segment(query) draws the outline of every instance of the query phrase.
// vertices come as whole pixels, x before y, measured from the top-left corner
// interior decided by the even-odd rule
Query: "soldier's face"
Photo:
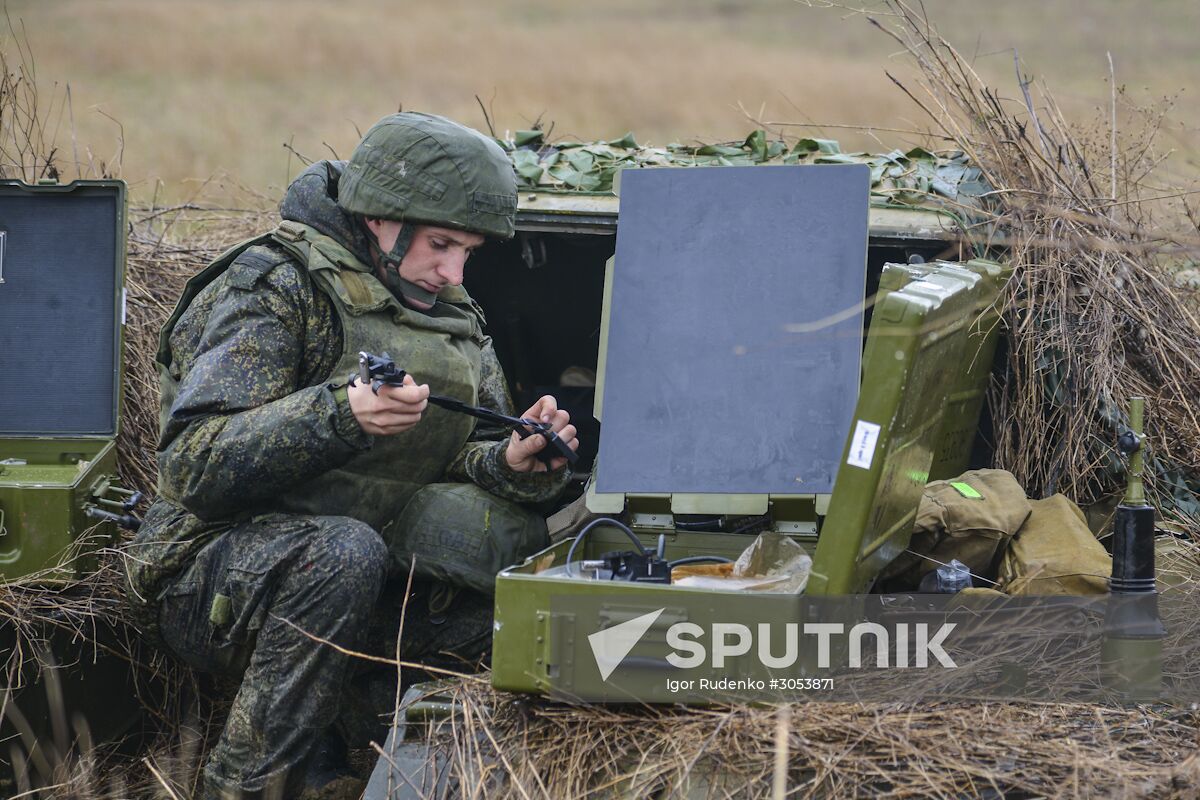
[[[426,225],[416,225],[411,243],[399,267],[401,277],[435,294],[446,286],[457,286],[462,283],[465,264],[472,252],[484,243],[485,237],[479,234]],[[387,253],[393,246],[404,224],[391,220],[368,220],[368,226],[377,237],[381,249]],[[420,310],[428,310],[432,306],[409,298],[404,298],[405,303]]]

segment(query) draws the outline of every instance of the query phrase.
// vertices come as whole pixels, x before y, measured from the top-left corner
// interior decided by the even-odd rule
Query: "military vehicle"
[[[826,381],[810,395],[830,418],[813,417],[808,434],[823,433],[822,476],[798,491],[754,492],[755,477],[744,477],[739,492],[714,499],[712,492],[598,492],[590,479],[601,440],[593,408],[604,395],[596,380],[610,323],[605,313],[621,203],[613,192],[522,190],[516,240],[483,250],[469,266],[468,288],[483,306],[518,406],[549,390],[571,410],[583,441],[576,493],[590,485],[594,510],[626,515],[640,536],[670,532],[669,553],[731,553],[743,547],[743,535],[699,532],[673,525],[674,515],[768,515],[772,526],[812,545],[827,519],[843,519],[847,533],[819,538],[839,545],[830,556],[817,546],[818,564],[838,562],[823,591],[846,592],[863,583],[898,546],[872,544],[855,509],[839,510],[833,467],[857,389],[864,325],[873,318],[904,326],[906,361],[886,357],[901,370],[913,369],[926,380],[906,395],[904,387],[865,394],[859,403],[895,404],[924,395],[930,415],[916,430],[884,431],[883,440],[910,438],[924,451],[939,453],[939,464],[906,465],[903,486],[895,485],[895,467],[882,457],[854,496],[905,495],[883,523],[895,536],[927,477],[955,474],[968,464],[995,342],[994,313],[986,313],[1004,278],[1002,267],[978,260],[962,268],[935,262],[957,242],[956,220],[936,210],[867,204],[872,171],[866,166],[789,166],[721,170],[718,182],[742,175],[741,197],[771,211],[756,177],[856,173],[852,201],[842,198],[846,220],[822,231],[796,220],[813,247],[835,239],[842,251],[832,273],[788,279],[816,300],[815,310],[836,301],[849,314],[834,326],[835,338],[810,346],[809,376]],[[0,197],[1,253],[0,319],[4,322],[3,462],[0,477],[0,569],[6,580],[37,573],[46,580],[68,580],[93,566],[95,550],[111,541],[117,524],[133,525],[134,494],[116,483],[114,441],[120,426],[121,345],[124,316],[124,187],[117,181],[34,187],[8,183]],[[499,687],[527,691],[546,688],[537,671],[551,669],[537,651],[542,591],[532,561],[508,570],[498,582],[495,682]],[[784,378],[775,391],[783,391],[796,375],[770,367],[776,354],[768,351],[745,359],[747,381],[761,371]],[[837,181],[800,192],[816,212],[836,193]],[[585,558],[611,548],[615,531],[599,528],[591,537]],[[843,287],[838,298],[810,291],[822,279],[841,270]],[[71,392],[53,392],[25,375],[70,376]],[[912,309],[931,303],[942,310],[932,330]],[[770,225],[786,224],[798,212],[777,204]],[[897,372],[877,363],[880,381]],[[934,360],[940,369],[923,373],[918,366]],[[62,238],[59,225],[85,233]],[[868,347],[865,364],[869,381],[874,357]],[[958,357],[970,346],[978,353],[967,361]],[[760,226],[760,241],[767,241],[771,230]],[[768,392],[757,392],[771,404],[779,401]],[[883,405],[869,412],[882,419]],[[567,544],[552,549],[561,558]]]
[[[870,593],[887,565],[906,550],[924,485],[991,464],[985,394],[1003,356],[999,301],[1009,275],[1002,245],[983,252],[963,242],[976,175],[953,158],[937,161],[920,203],[888,181],[901,155],[838,157],[830,143],[812,144],[806,166],[772,166],[770,153],[715,169],[622,171],[610,196],[545,185],[547,176],[530,171],[520,199],[516,242],[484,252],[469,268],[465,284],[484,309],[518,404],[550,391],[569,407],[586,440],[577,472],[590,522],[497,576],[491,679],[497,689],[576,701],[677,702],[650,688],[670,668],[662,658],[667,627],[684,620],[703,628],[742,609],[754,612],[755,593],[665,577],[684,561],[735,560],[762,530],[775,531],[801,544],[811,557],[805,597],[830,599]],[[1119,675],[1109,686],[1145,698],[1159,690],[1162,630],[1154,603],[1151,511],[1131,487],[1128,515],[1136,505],[1142,531],[1117,530],[1118,550],[1136,547],[1142,556],[1118,559],[1113,575],[1139,565],[1139,595],[1113,607],[1129,618],[1105,629],[1105,657]],[[456,712],[433,684],[408,690],[365,797],[406,797],[445,787],[447,770],[421,739],[426,723]],[[638,633],[607,666],[592,637],[640,621]],[[759,145],[753,136],[742,147],[743,156]],[[804,605],[774,604],[790,614]],[[746,675],[735,660],[729,674]]]

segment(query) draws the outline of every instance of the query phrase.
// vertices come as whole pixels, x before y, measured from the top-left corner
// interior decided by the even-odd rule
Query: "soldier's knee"
[[[548,543],[546,521],[539,515],[469,484],[434,484],[424,487],[415,494],[398,519],[384,529],[384,538],[391,551],[394,567],[405,569],[415,557],[417,575],[467,587],[488,594],[494,592],[494,578],[500,570],[536,552]]]
[[[358,590],[373,603],[385,580],[388,561],[388,552],[379,534],[367,524],[349,517],[322,517],[317,519],[319,531],[310,542],[308,549],[308,560],[322,565],[323,570],[338,576],[340,582],[349,590]]]

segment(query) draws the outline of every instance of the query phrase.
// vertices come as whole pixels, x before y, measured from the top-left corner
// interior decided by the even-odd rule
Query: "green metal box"
[[[871,265],[884,255],[943,250],[945,232],[934,214],[871,208],[868,292],[877,282],[863,349],[859,389],[848,427],[841,430],[844,444],[830,493],[608,493],[596,491],[598,465],[588,485],[588,509],[625,520],[647,548],[664,536],[668,559],[704,554],[735,558],[754,538],[743,534],[684,530],[675,523],[684,514],[768,515],[770,527],[802,543],[814,559],[806,592],[813,597],[867,592],[879,572],[907,546],[923,487],[934,472],[967,467],[998,336],[993,305],[1008,273],[1004,267],[987,261]],[[571,544],[564,540],[501,573],[497,578],[492,680],[495,687],[513,691],[570,693],[575,658],[585,635],[628,618],[630,609],[656,605],[666,609],[643,638],[653,646],[657,631],[683,619],[705,626],[735,602],[745,602],[745,593],[657,584],[581,580],[560,575]],[[594,530],[574,558],[590,560],[629,542],[616,527],[602,525]],[[601,326],[596,418],[608,415],[599,402],[603,385],[612,292],[611,263],[604,288],[605,308]],[[588,599],[599,604],[599,619],[586,621],[563,609],[562,598]],[[781,398],[780,414],[803,403],[799,398]],[[552,231],[553,215],[545,212],[534,223]],[[594,227],[602,217],[590,208],[585,223]]]
[[[123,181],[97,180],[33,186],[13,181],[0,182],[0,582],[37,574],[39,579],[68,580],[94,568],[94,550],[112,541],[116,517],[128,517],[132,494],[117,485],[116,440],[119,429],[122,336],[125,314],[126,195]]]

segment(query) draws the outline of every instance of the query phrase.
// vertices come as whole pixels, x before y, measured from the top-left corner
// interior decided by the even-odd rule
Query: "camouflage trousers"
[[[240,523],[207,545],[162,594],[158,613],[163,642],[187,663],[200,670],[242,679],[226,725],[205,769],[203,798],[296,797],[304,780],[303,763],[323,731],[333,727],[356,745],[381,735],[392,712],[396,686],[395,671],[351,668],[351,658],[330,646],[394,656],[401,607],[406,609],[401,659],[458,668],[485,658],[491,642],[492,584],[496,571],[547,544],[542,517],[472,486],[434,485],[419,491],[396,523],[385,527],[382,535],[355,518],[268,514]],[[413,592],[405,603],[406,571],[413,565]]]

